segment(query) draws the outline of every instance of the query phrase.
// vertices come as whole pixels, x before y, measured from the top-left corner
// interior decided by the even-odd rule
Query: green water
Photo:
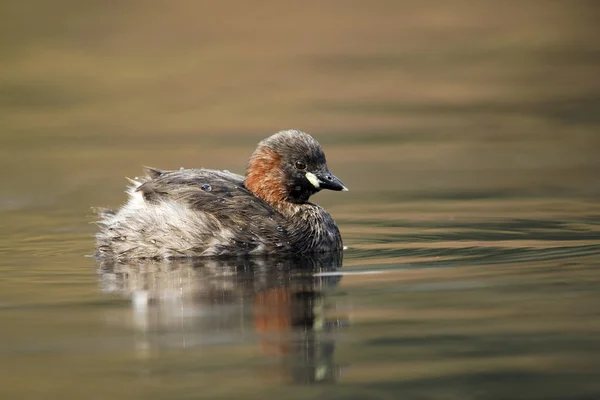
[[[285,5],[280,2],[164,3],[46,2],[10,2],[0,6],[2,41],[0,73],[0,399],[340,398],[346,399],[600,399],[600,157],[600,96],[597,6],[587,1],[501,3],[488,1],[422,2],[380,0],[366,3],[309,2]],[[144,164],[160,168],[211,167],[241,173],[257,142],[278,129],[304,128],[323,144],[330,169],[351,189],[346,193],[320,193],[313,198],[337,220],[347,248],[342,256],[307,260],[271,259],[103,265],[88,256],[94,252],[93,206],[118,208],[125,200],[125,176],[136,177]]]

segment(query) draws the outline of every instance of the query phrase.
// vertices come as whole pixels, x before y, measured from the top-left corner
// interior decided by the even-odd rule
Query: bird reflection
[[[340,304],[328,299],[328,291],[339,283],[341,276],[332,273],[342,266],[342,254],[338,252],[307,256],[287,257],[174,260],[139,260],[120,263],[100,259],[98,270],[103,291],[131,298],[131,317],[127,320],[136,328],[135,345],[141,355],[165,348],[201,346],[215,344],[238,344],[254,340],[264,357],[277,359],[277,371],[283,372],[284,378],[297,383],[309,383],[335,381],[338,375],[338,367],[334,361],[334,341],[338,330],[347,325],[348,318]]]

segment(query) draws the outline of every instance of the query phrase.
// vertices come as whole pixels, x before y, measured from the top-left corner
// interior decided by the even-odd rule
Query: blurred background
[[[597,399],[600,393],[600,316],[598,309],[600,234],[600,53],[599,2],[591,0],[321,1],[122,1],[25,0],[0,2],[0,360],[0,398],[91,398],[304,398],[458,398]],[[207,167],[242,173],[257,142],[277,131],[291,128],[308,131],[324,146],[330,168],[351,190],[347,193],[321,193],[313,198],[336,218],[346,245],[342,273],[300,280],[279,264],[203,265],[98,266],[88,255],[94,252],[93,206],[116,208],[125,201],[125,176],[136,177],[144,164],[160,168]],[[303,384],[330,383],[317,389]]]
[[[307,130],[324,143],[334,170],[353,190],[419,192],[456,190],[473,192],[506,191],[519,195],[599,195],[599,173],[600,57],[597,22],[599,8],[594,0],[505,2],[466,0],[458,1],[308,1],[304,2],[102,1],[27,1],[2,3],[0,13],[2,51],[0,69],[1,167],[12,172],[2,176],[4,190],[30,190],[32,180],[49,186],[75,180],[77,185],[107,185],[125,174],[137,174],[142,163],[164,168],[203,166],[242,171],[257,141],[281,129],[294,128]],[[360,165],[346,174],[347,164]]]

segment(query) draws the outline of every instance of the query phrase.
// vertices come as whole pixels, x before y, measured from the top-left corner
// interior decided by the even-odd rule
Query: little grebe
[[[297,130],[285,130],[261,141],[249,160],[245,177],[226,171],[203,169],[184,169],[169,171],[147,168],[147,176],[141,179],[132,180],[132,186],[128,188],[129,200],[119,211],[101,210],[100,232],[96,235],[99,255],[115,259],[183,257],[285,253],[294,254],[339,251],[342,247],[342,239],[333,218],[321,207],[308,201],[309,197],[323,189],[347,191],[343,183],[328,170],[324,153],[319,143],[308,134]]]

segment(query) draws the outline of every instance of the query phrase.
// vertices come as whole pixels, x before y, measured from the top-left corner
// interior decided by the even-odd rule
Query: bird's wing
[[[250,192],[244,185],[244,180],[242,176],[225,171],[198,169],[167,171],[151,169],[145,181],[137,189],[147,203],[157,205],[163,202],[185,207],[192,217],[188,220],[190,230],[197,232],[197,246],[219,246],[217,253],[248,253],[261,247],[261,251],[266,246],[284,249],[290,245],[288,236],[286,219],[267,203]],[[216,240],[211,241],[211,233]],[[201,248],[194,250],[201,252]]]

